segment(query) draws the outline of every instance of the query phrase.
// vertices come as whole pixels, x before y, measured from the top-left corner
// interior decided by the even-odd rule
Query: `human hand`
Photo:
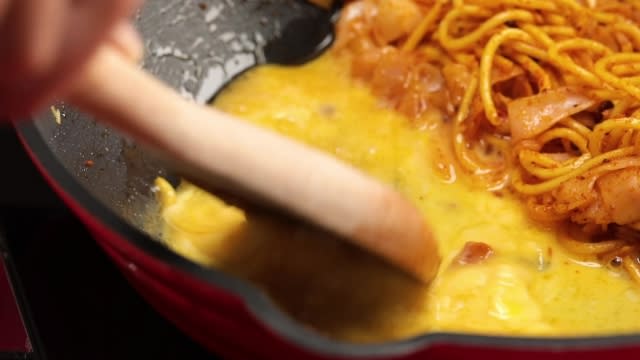
[[[40,109],[56,99],[63,99],[73,88],[74,83],[82,72],[83,67],[99,47],[107,44],[115,47],[127,57],[134,60],[140,57],[142,52],[141,42],[128,19],[143,0],[0,0],[0,119],[6,118],[18,119]]]

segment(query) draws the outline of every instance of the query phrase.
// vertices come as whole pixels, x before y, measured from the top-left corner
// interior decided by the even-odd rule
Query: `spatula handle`
[[[436,243],[421,213],[407,200],[393,189],[369,177],[352,167],[324,153],[268,130],[253,125],[211,108],[191,103],[153,77],[121,58],[117,52],[105,47],[88,66],[85,75],[71,100],[76,105],[153,149],[172,163],[177,171],[201,183],[210,183],[212,179],[222,179],[254,193],[295,214],[342,236],[394,263],[423,281],[430,281],[437,271],[439,257]]]

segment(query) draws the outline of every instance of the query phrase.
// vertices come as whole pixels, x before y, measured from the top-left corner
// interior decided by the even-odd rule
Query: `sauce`
[[[215,105],[223,110],[323,149],[394,186],[415,202],[434,227],[443,260],[438,276],[430,286],[424,286],[371,256],[332,237],[257,211],[245,211],[184,182],[176,191],[162,179],[158,181],[162,214],[165,221],[163,238],[174,250],[195,261],[227,271],[254,283],[294,318],[329,336],[356,342],[373,342],[404,338],[434,331],[444,331],[512,335],[576,335],[621,333],[640,330],[640,290],[624,273],[568,254],[556,241],[555,230],[542,228],[528,219],[520,203],[507,195],[499,196],[474,187],[453,169],[440,165],[438,159],[450,155],[439,134],[440,122],[432,121],[421,126],[386,108],[364,87],[351,80],[347,66],[329,53],[301,67],[266,66],[254,69],[231,84],[217,99]],[[489,249],[481,253],[481,261],[460,262],[458,258],[466,245],[480,242]]]

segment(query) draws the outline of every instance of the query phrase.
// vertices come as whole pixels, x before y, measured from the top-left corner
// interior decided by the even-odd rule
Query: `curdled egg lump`
[[[221,200],[191,184],[183,182],[176,193],[166,180],[160,178],[155,181],[159,192],[162,211],[161,215],[164,221],[163,236],[169,246],[179,253],[188,255],[192,260],[205,265],[215,264],[216,255],[224,250],[227,243],[233,243],[234,239],[240,238],[246,223],[246,217],[242,210],[226,204]]]

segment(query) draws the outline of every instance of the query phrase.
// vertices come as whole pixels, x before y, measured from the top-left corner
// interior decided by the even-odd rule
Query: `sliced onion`
[[[514,141],[533,137],[540,134],[551,127],[559,121],[567,117],[583,111],[593,105],[595,101],[581,93],[577,89],[573,88],[563,87],[542,92],[532,96],[517,99],[507,104],[511,133],[512,137]]]

